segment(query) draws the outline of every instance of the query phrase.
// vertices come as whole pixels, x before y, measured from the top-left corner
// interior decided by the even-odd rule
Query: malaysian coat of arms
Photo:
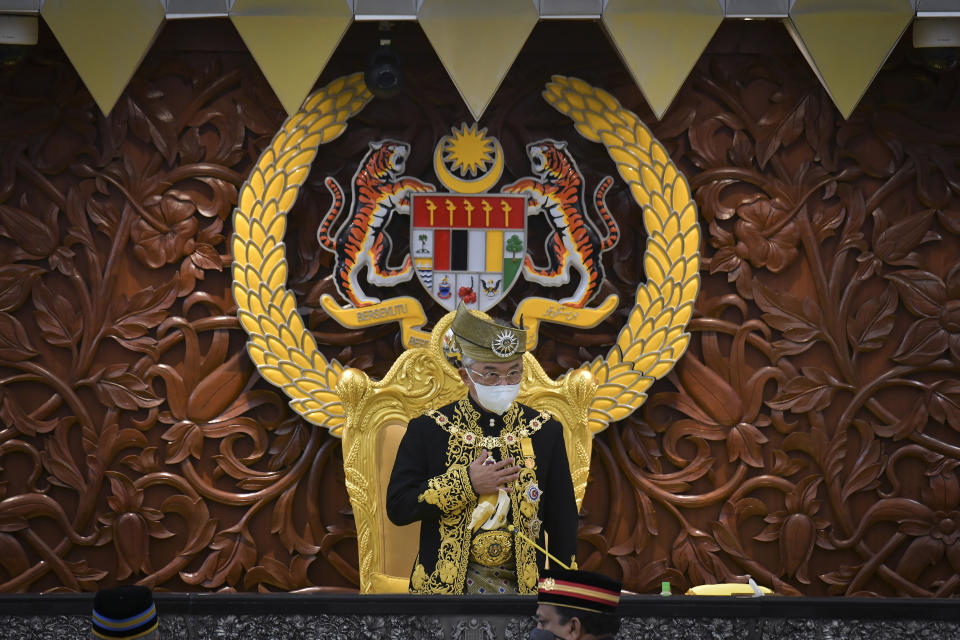
[[[310,422],[344,438],[346,481],[357,519],[362,591],[374,590],[364,581],[364,563],[377,563],[380,551],[370,540],[374,505],[364,512],[378,470],[355,458],[378,421],[406,419],[452,400],[460,390],[459,376],[445,356],[443,339],[451,313],[430,329],[421,300],[409,295],[382,299],[375,292],[416,279],[427,295],[449,311],[461,303],[480,312],[495,308],[521,279],[538,286],[544,294],[521,299],[512,320],[526,330],[528,350],[535,347],[541,322],[588,329],[607,319],[620,305],[616,294],[598,300],[604,276],[603,255],[619,241],[619,227],[604,198],[616,177],[606,176],[590,189],[565,141],[550,138],[525,141],[529,174],[507,182],[501,141],[475,123],[455,123],[432,149],[433,183],[406,174],[406,163],[414,149],[406,140],[372,139],[349,185],[325,178],[333,202],[316,231],[320,246],[333,254],[333,280],[340,299],[324,294],[319,303],[342,327],[355,329],[397,322],[404,350],[381,381],[325,357],[301,317],[294,294],[287,288],[286,219],[321,147],[337,138],[373,97],[358,73],[339,78],[312,94],[278,131],[241,189],[234,214],[233,289],[239,319],[248,335],[247,352],[264,378],[285,391],[293,410]],[[589,142],[603,145],[641,211],[647,235],[643,258],[646,281],[639,283],[625,322],[609,352],[552,381],[528,353],[519,402],[548,407],[565,423],[581,424],[584,434],[567,441],[567,455],[580,472],[573,478],[578,505],[582,501],[590,455],[590,437],[640,407],[652,382],[668,373],[690,343],[687,330],[699,288],[700,225],[687,180],[643,122],[607,92],[576,78],[555,75],[541,93],[548,104],[571,119],[575,132]],[[547,232],[541,252],[531,251],[529,228],[532,219]],[[403,247],[387,233],[399,224],[409,226],[409,239]],[[576,398],[575,402],[551,407],[554,397]],[[551,289],[562,285],[566,296],[551,295]]]

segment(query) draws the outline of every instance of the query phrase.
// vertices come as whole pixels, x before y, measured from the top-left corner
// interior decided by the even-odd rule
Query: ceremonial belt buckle
[[[470,557],[472,561],[487,567],[501,566],[513,558],[513,543],[512,536],[509,532],[502,530],[494,531],[484,531],[473,537],[471,542]]]

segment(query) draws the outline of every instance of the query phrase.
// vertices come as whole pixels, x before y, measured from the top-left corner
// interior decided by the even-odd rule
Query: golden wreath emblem
[[[643,122],[608,93],[574,77],[554,76],[542,92],[546,102],[573,120],[577,132],[587,140],[603,144],[641,210],[648,237],[643,258],[647,280],[637,287],[633,309],[608,354],[583,365],[598,385],[587,416],[593,434],[626,417],[644,402],[649,385],[670,371],[689,345],[687,329],[699,287],[699,229],[696,206],[685,178]],[[241,189],[234,217],[232,284],[240,323],[248,334],[247,351],[263,377],[287,393],[291,407],[308,421],[341,436],[345,420],[344,404],[336,389],[349,394],[350,385],[343,385],[344,366],[323,356],[299,314],[294,294],[286,288],[287,274],[284,239],[286,220],[320,146],[340,137],[349,122],[373,97],[364,85],[361,72],[339,78],[309,96],[300,110],[288,118],[261,155]],[[517,309],[534,341],[539,321],[565,322],[563,318],[550,318],[551,300],[528,297]],[[616,307],[615,295],[593,310],[605,317]],[[418,300],[408,297],[392,298],[392,304],[420,307]],[[403,318],[403,330],[421,326],[426,318]],[[575,326],[596,326],[580,320],[566,322]]]

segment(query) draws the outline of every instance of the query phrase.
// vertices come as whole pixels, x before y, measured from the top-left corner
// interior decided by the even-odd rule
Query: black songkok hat
[[[149,588],[142,586],[121,586],[100,591],[95,595],[92,619],[92,632],[96,638],[133,640],[144,636],[155,630],[158,625],[158,614]]]
[[[538,587],[538,603],[599,613],[612,614],[616,609],[620,599],[621,583],[599,573],[583,571],[563,570],[558,569],[541,571]]]

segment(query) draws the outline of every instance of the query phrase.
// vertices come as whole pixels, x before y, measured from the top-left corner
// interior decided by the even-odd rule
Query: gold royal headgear
[[[525,330],[499,324],[471,311],[461,302],[450,328],[464,356],[479,362],[503,362],[521,357],[525,350],[526,340]]]

